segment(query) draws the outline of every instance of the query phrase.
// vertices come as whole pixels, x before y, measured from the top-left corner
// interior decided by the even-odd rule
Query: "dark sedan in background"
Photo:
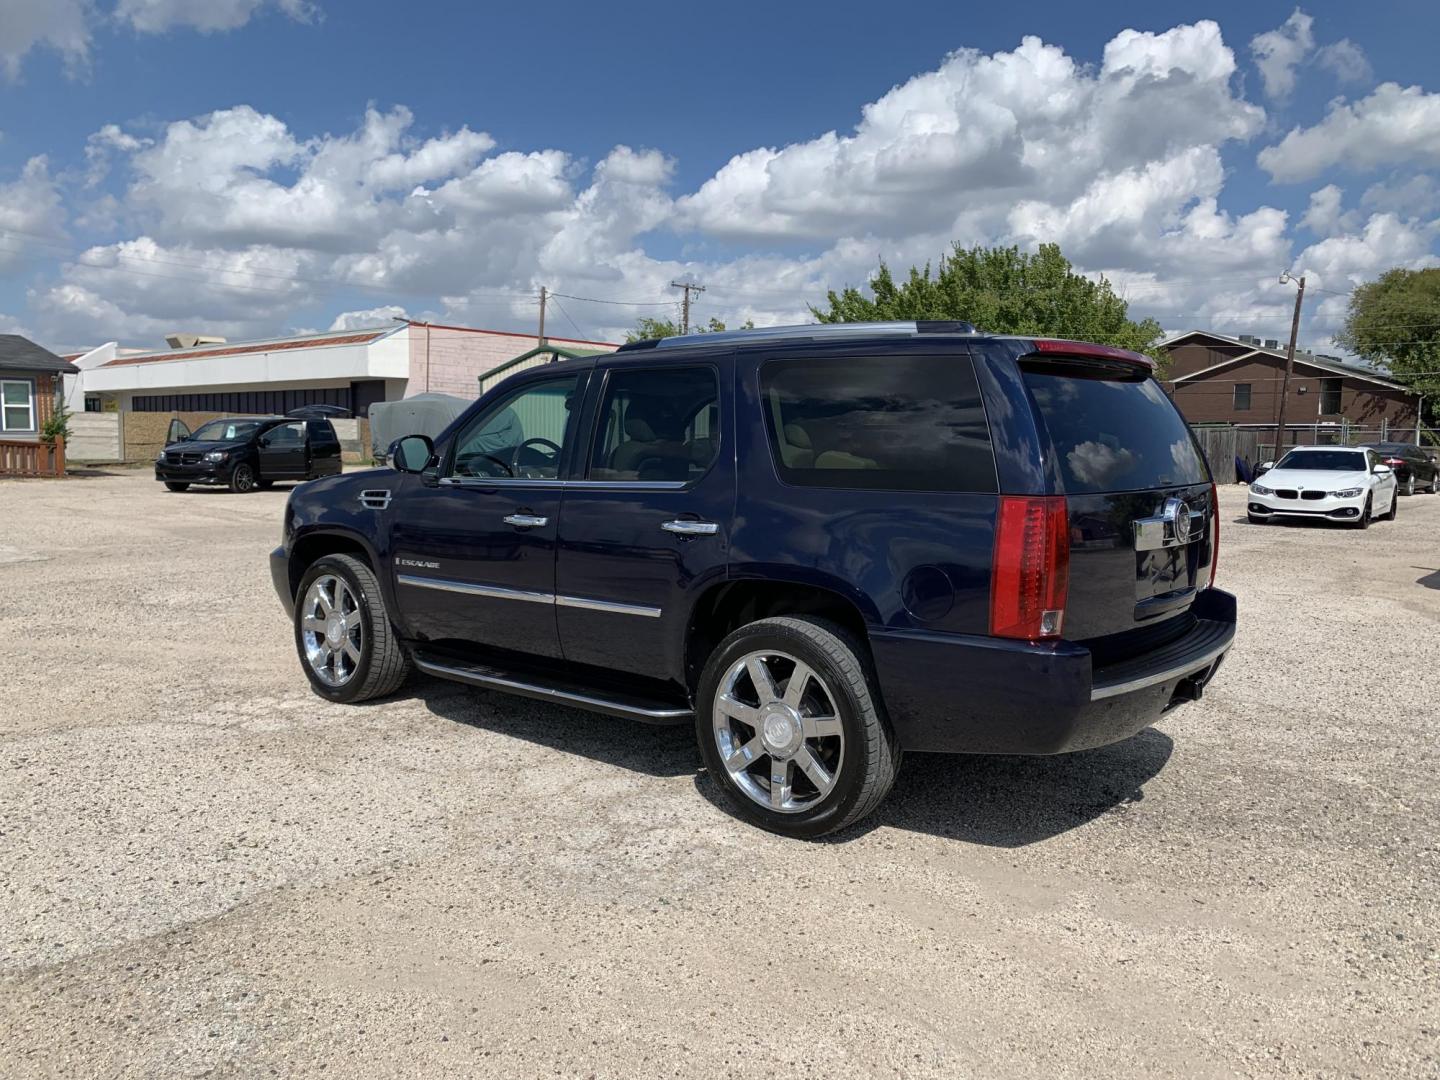
[[[1410,444],[1385,442],[1367,445],[1379,454],[1384,464],[1389,465],[1395,474],[1401,495],[1414,495],[1418,487],[1433,493],[1440,493],[1440,462],[1435,451]]]

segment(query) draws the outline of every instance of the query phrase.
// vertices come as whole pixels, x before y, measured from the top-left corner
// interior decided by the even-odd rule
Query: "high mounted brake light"
[[[1138,353],[1110,346],[1059,339],[1035,339],[1033,343],[1035,353],[1060,354],[1073,357],[1111,360],[1143,367],[1152,374],[1156,368],[1155,362],[1149,357]]]
[[[989,630],[993,636],[1034,640],[1060,637],[1068,591],[1069,541],[1068,513],[1064,497],[1006,497],[1000,499],[995,538]]]

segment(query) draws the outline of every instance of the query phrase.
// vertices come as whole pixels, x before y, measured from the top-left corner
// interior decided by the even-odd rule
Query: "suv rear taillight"
[[[1210,503],[1212,526],[1211,551],[1209,586],[1213,587],[1215,582],[1220,546],[1220,509],[1218,499],[1218,490],[1216,484],[1212,482]]]
[[[992,576],[990,631],[993,636],[1034,640],[1061,636],[1068,589],[1069,550],[1068,515],[1064,497],[1002,497],[999,502]]]

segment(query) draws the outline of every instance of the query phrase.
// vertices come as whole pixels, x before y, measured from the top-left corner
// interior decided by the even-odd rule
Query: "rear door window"
[[[994,493],[997,489],[994,458],[978,385],[969,356],[893,356],[776,360],[761,367],[760,386],[767,427],[778,472],[785,482],[802,486],[898,490]]]
[[[1067,494],[1126,491],[1209,483],[1206,467],[1181,416],[1153,379],[1128,379],[1116,373],[1111,377],[1093,378],[1080,367],[1047,364],[1043,367],[1024,367],[1024,378],[1050,436]]]

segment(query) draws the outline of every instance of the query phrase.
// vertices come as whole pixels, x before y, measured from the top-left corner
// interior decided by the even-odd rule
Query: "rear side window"
[[[1025,368],[1023,377],[1036,403],[1055,450],[1067,494],[1125,491],[1210,482],[1206,467],[1180,414],[1153,379],[1094,378],[1047,365],[1047,369]]]
[[[686,482],[699,478],[708,470],[718,454],[720,434],[718,376],[713,367],[612,370],[607,381],[589,472],[589,479],[619,482]]]
[[[804,486],[923,491],[996,492],[997,482],[988,428],[973,367],[968,356],[899,356],[771,361],[761,368],[760,381],[765,417],[777,468],[784,482]]]
[[[329,420],[309,420],[307,424],[310,443],[322,444],[337,441],[337,437]]]

